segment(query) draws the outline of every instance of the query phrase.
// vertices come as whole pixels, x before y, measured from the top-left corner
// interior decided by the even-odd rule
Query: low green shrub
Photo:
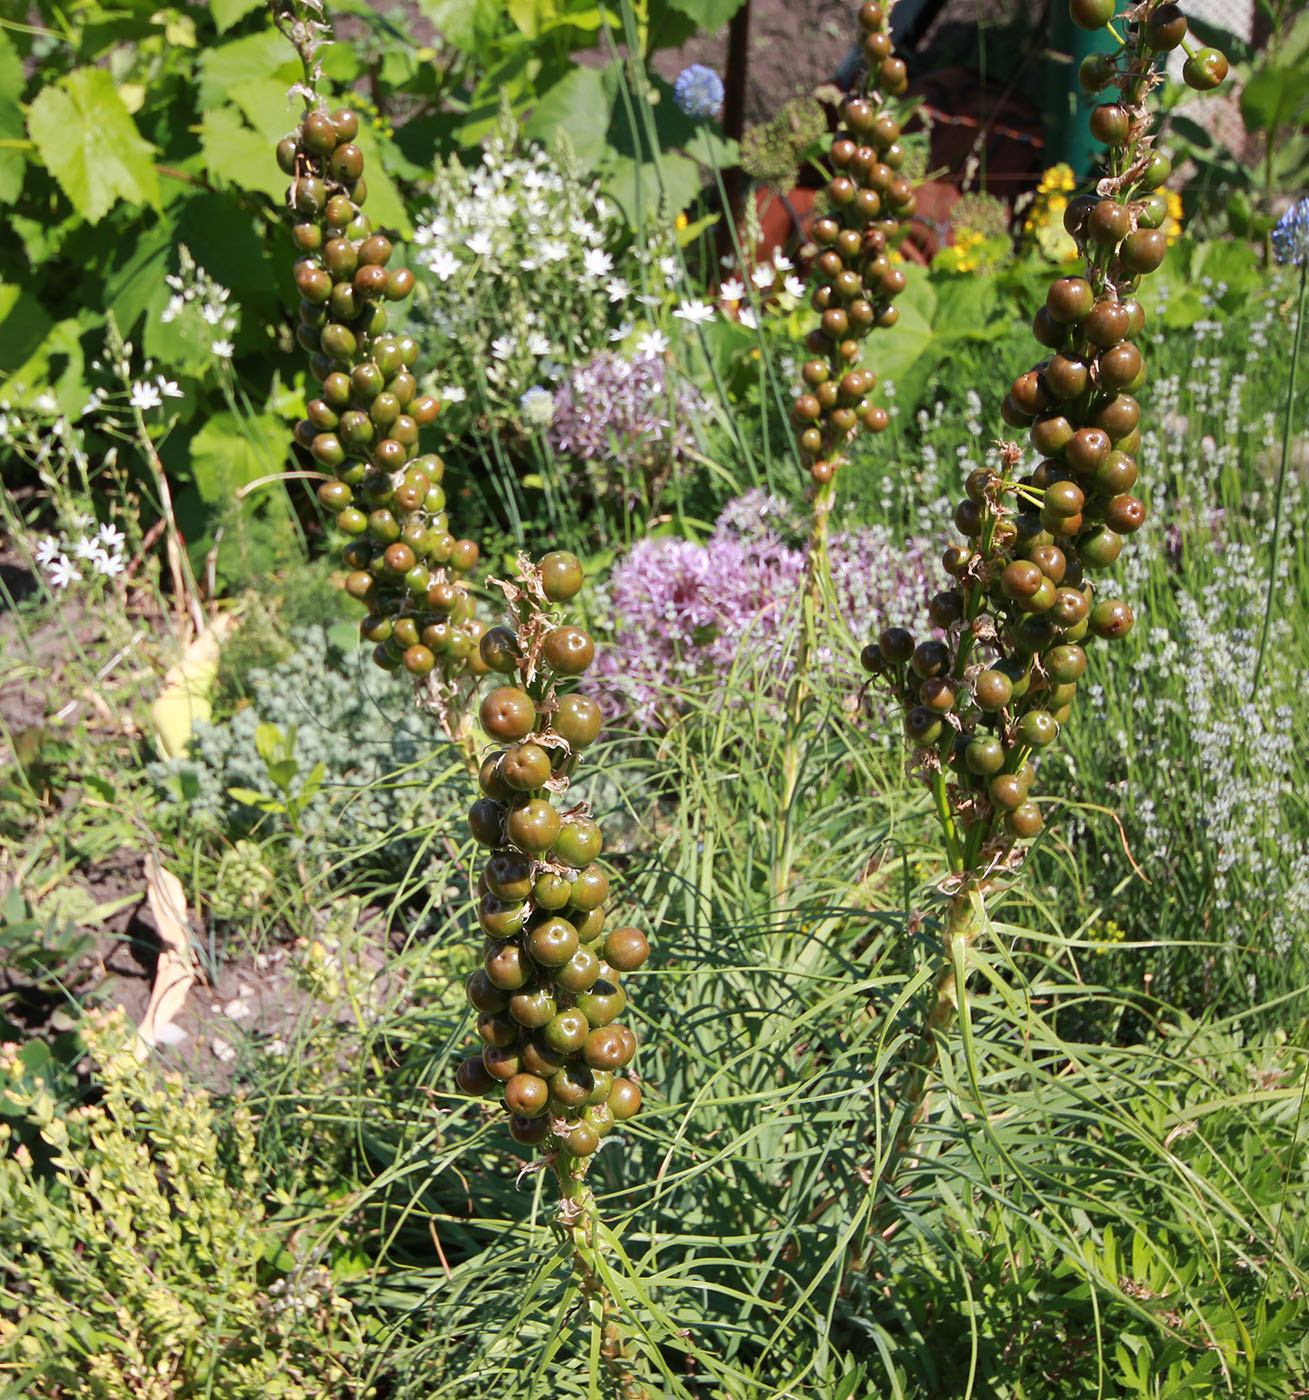
[[[225,1400],[304,1400],[365,1395],[351,1380],[362,1334],[350,1306],[315,1259],[294,1259],[268,1227],[250,1116],[238,1103],[223,1115],[208,1094],[138,1062],[124,1018],[91,1016],[83,1029],[96,1094],[79,1108],[59,1103],[43,1083],[24,1082],[12,1055],[3,1062],[5,1113],[40,1133],[34,1149],[19,1141],[11,1123],[0,1123],[0,1370],[7,1394],[42,1400],[74,1396],[95,1400],[176,1400],[221,1394]]]

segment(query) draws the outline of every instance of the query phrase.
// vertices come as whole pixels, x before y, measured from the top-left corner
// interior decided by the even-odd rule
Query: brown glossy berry
[[[1052,319],[1061,326],[1079,322],[1089,315],[1095,301],[1094,293],[1089,282],[1085,278],[1073,276],[1056,279],[1047,291],[1046,307]]]
[[[521,739],[533,731],[536,721],[536,711],[532,701],[525,691],[514,687],[499,687],[488,694],[481,703],[479,715],[482,726],[491,736],[504,742],[510,742]]]
[[[1086,217],[1086,236],[1104,248],[1116,248],[1131,231],[1131,216],[1127,212],[1126,204],[1121,204],[1115,199],[1101,199]]]
[[[1160,6],[1149,15],[1145,23],[1145,38],[1148,45],[1158,51],[1170,51],[1182,43],[1187,34],[1187,22],[1184,14],[1176,4],[1167,3]]]
[[[595,652],[594,645],[589,635],[580,627],[568,625],[554,629],[547,635],[542,646],[542,657],[552,670],[561,675],[572,676],[582,674],[592,662]]]
[[[1126,141],[1130,125],[1130,117],[1125,107],[1117,103],[1103,103],[1092,110],[1090,117],[1090,130],[1095,139],[1109,145],[1121,145]]]
[[[1125,635],[1130,631],[1134,623],[1134,618],[1131,608],[1122,599],[1100,601],[1091,611],[1089,620],[1090,630],[1100,639],[1113,640]]]
[[[633,927],[620,927],[610,931],[604,941],[604,956],[609,965],[620,972],[631,972],[639,968],[647,961],[649,954],[649,943],[643,932]]]
[[[500,762],[500,777],[510,790],[520,792],[531,791],[542,787],[551,776],[552,768],[549,753],[537,743],[521,742],[506,750]]]
[[[1133,274],[1145,274],[1155,271],[1162,263],[1167,253],[1167,238],[1161,229],[1141,228],[1132,233],[1125,239],[1119,252],[1119,256],[1124,266]]]
[[[540,856],[550,849],[560,831],[560,818],[556,809],[545,799],[533,798],[510,810],[505,820],[505,830],[510,842],[526,854]]]
[[[470,1057],[462,1061],[456,1071],[455,1079],[457,1086],[462,1093],[480,1098],[491,1092],[496,1086],[497,1080],[487,1069],[481,1058]]]
[[[613,1082],[608,1101],[609,1108],[614,1118],[619,1121],[625,1121],[634,1116],[640,1110],[642,1099],[641,1091],[635,1083],[624,1078],[617,1078]]]

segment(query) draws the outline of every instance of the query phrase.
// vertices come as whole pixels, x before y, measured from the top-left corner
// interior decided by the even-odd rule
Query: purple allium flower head
[[[608,710],[650,728],[695,697],[730,696],[733,676],[759,691],[782,698],[791,672],[805,575],[805,547],[797,539],[804,525],[785,501],[756,490],[726,506],[704,545],[678,538],[645,539],[614,567],[607,598],[614,614],[613,635],[598,657],[596,672]],[[935,548],[927,541],[904,542],[885,529],[866,527],[833,534],[828,545],[831,573],[841,615],[860,641],[888,626],[915,623],[934,589]],[[854,690],[862,678],[850,658],[833,648],[823,648],[815,659],[816,670],[833,689]]]
[[[1274,228],[1271,235],[1272,246],[1278,262],[1299,266],[1309,259],[1309,197],[1305,197],[1287,209]]]
[[[681,112],[692,119],[701,120],[714,116],[723,103],[725,92],[722,81],[714,70],[702,64],[693,64],[682,70],[675,79],[673,88],[675,102]]]
[[[701,398],[690,386],[672,383],[663,357],[643,354],[630,361],[604,350],[584,364],[573,368],[555,393],[553,418],[548,435],[556,453],[571,455],[589,465],[598,495],[617,495],[630,504],[653,503],[694,442],[690,429],[691,418],[705,408]]]

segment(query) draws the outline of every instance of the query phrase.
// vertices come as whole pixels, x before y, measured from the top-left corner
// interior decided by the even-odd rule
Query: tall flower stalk
[[[407,267],[390,267],[395,248],[362,214],[366,187],[354,113],[324,111],[314,91],[313,20],[289,31],[304,57],[306,112],[296,132],[278,145],[277,160],[288,176],[301,304],[298,337],[322,390],[294,432],[298,445],[331,476],[317,493],[345,536],[346,590],[371,609],[360,627],[380,667],[412,676],[422,701],[473,758],[481,793],[469,812],[469,830],[488,853],[478,884],[477,920],[484,940],[480,967],[467,982],[481,1049],[461,1063],[454,1078],[462,1093],[502,1098],[514,1141],[538,1149],[558,1182],[559,1227],[567,1239],[576,1287],[590,1309],[609,1376],[624,1395],[642,1393],[630,1370],[614,1300],[603,1285],[596,1253],[596,1206],[585,1177],[601,1140],[641,1107],[641,1089],[624,1070],[636,1054],[636,1035],[618,1021],[627,1001],[621,978],[646,962],[650,944],[636,927],[605,928],[610,879],[600,863],[603,835],[586,804],[565,799],[579,756],[600,734],[601,708],[575,686],[594,658],[592,638],[558,611],[583,587],[583,571],[576,557],[558,550],[536,563],[521,556],[515,580],[495,582],[506,598],[509,625],[490,628],[476,618],[467,576],[478,561],[478,547],[449,533],[440,457],[420,450],[419,433],[437,413],[436,399],[418,393],[414,370],[419,345],[390,329],[386,304],[406,298],[414,282]],[[482,698],[477,719],[493,746],[482,755],[462,704],[461,680],[490,674],[505,680]]]
[[[888,1190],[906,1156],[908,1129],[921,1115],[941,1032],[949,1027],[964,991],[957,975],[986,922],[985,896],[1022,863],[1023,845],[1043,829],[1035,788],[1040,757],[1070,720],[1091,644],[1123,637],[1133,625],[1133,611],[1121,598],[1098,596],[1092,576],[1111,567],[1147,512],[1137,494],[1140,405],[1135,395],[1146,381],[1146,365],[1137,343],[1146,316],[1136,295],[1141,280],[1165,258],[1168,204],[1161,190],[1172,165],[1154,146],[1149,94],[1160,81],[1160,57],[1186,41],[1186,19],[1169,0],[1145,0],[1115,20],[1115,0],[1070,0],[1074,21],[1085,29],[1107,28],[1119,47],[1085,60],[1080,77],[1088,92],[1103,95],[1089,117],[1092,132],[1109,150],[1093,189],[1069,203],[1064,224],[1086,259],[1083,274],[1054,280],[1032,326],[1047,355],[1014,381],[1001,409],[1006,425],[1025,428],[1040,460],[1028,471],[1018,444],[1002,443],[995,464],[971,472],[954,520],[964,542],[948,547],[943,562],[952,584],[932,597],[927,618],[943,637],[916,638],[908,629],[889,628],[863,650],[862,663],[900,703],[914,764],[931,791],[949,863],[949,909],[942,926],[942,971],[901,1091],[902,1127],[876,1183]],[[1186,80],[1201,91],[1221,83],[1227,64],[1215,50],[1201,49],[1187,58]]]
[[[905,63],[893,55],[886,9],[874,0],[866,0],[857,13],[867,65],[863,86],[844,101],[829,153],[832,176],[826,188],[827,211],[814,221],[811,237],[818,250],[814,260],[811,304],[821,319],[805,341],[811,356],[802,367],[803,388],[791,408],[802,462],[812,484],[812,520],[801,606],[800,650],[787,697],[788,736],[783,758],[783,840],[774,871],[774,895],[784,897],[791,883],[795,832],[793,813],[800,772],[799,736],[810,691],[810,661],[819,643],[819,622],[831,590],[827,555],[829,519],[834,500],[836,476],[849,441],[860,428],[879,434],[888,426],[888,413],[868,398],[878,382],[874,370],[859,366],[865,338],[873,328],[894,326],[899,314],[892,301],[906,286],[905,272],[891,261],[891,242],[917,207],[915,191],[900,171],[907,154],[892,106],[908,87]]]

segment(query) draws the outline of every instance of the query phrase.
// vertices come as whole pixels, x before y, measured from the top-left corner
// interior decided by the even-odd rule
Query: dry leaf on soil
[[[147,901],[156,926],[160,945],[155,978],[150,998],[138,1030],[138,1056],[142,1058],[159,1043],[161,1034],[180,1010],[191,986],[197,980],[198,970],[191,945],[183,887],[175,875],[163,868],[154,852],[147,856],[145,865]]]

